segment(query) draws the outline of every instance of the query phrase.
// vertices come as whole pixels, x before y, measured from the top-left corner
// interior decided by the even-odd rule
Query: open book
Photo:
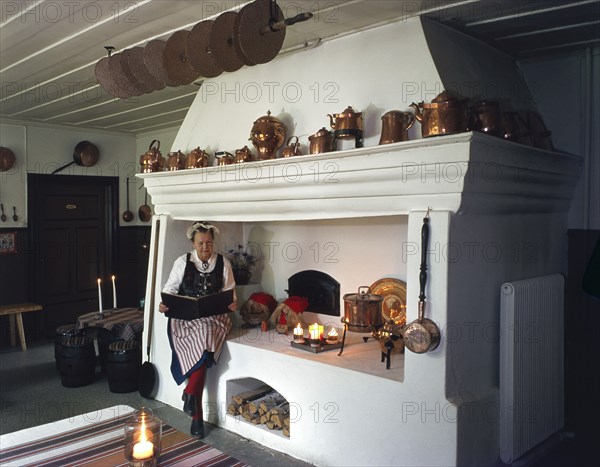
[[[168,317],[186,320],[191,320],[221,314],[227,313],[231,311],[228,307],[233,301],[233,289],[199,297],[193,297],[168,293],[164,292],[161,293],[162,301],[170,310],[164,314]]]

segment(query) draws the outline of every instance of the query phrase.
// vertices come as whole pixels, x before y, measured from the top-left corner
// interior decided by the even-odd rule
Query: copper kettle
[[[189,169],[207,167],[209,162],[209,155],[203,150],[199,147],[195,148],[185,158],[185,169]]]
[[[159,172],[164,170],[165,160],[160,151],[160,140],[153,140],[150,144],[148,151],[140,157],[140,162],[142,174],[143,173]],[[153,146],[156,144],[156,147]]]
[[[293,136],[288,139],[287,144],[282,151],[282,156],[288,158],[286,157],[291,157],[301,155],[300,149],[300,145],[299,140],[297,136]],[[292,139],[294,139],[295,137],[295,143],[291,143]]]
[[[330,120],[330,124],[331,128],[335,131],[346,130],[363,130],[363,121],[361,112],[355,112],[351,106],[348,106],[342,113],[336,114],[327,114]]]
[[[180,150],[176,152],[169,152],[167,155],[166,167],[167,171],[175,171],[185,169],[185,161],[186,157]]]
[[[237,149],[235,152],[235,158],[234,162],[237,163],[252,162],[254,159],[253,155],[248,147],[246,145],[241,149]]]
[[[258,160],[274,159],[276,156],[276,152],[284,143],[286,135],[286,126],[277,118],[272,116],[269,110],[266,115],[261,117],[254,122],[249,139],[258,151]]]
[[[467,131],[468,125],[468,116],[467,99],[461,99],[447,91],[443,91],[429,103],[411,103],[409,106],[415,109],[415,119],[421,123],[422,136],[425,137],[459,133]]]
[[[472,131],[477,131],[496,136],[501,136],[502,130],[502,115],[500,111],[500,106],[497,101],[481,100],[472,105],[469,127]]]
[[[323,127],[316,133],[310,136],[309,137],[309,154],[313,154],[329,152],[334,151],[335,135]]]

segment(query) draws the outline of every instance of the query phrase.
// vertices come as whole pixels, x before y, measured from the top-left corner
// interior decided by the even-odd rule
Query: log
[[[260,407],[265,413],[270,411],[273,408],[287,401],[285,399],[281,394],[276,391],[272,391],[274,392],[268,396],[264,401],[260,403]]]
[[[269,385],[264,385],[253,390],[243,392],[233,396],[233,401],[239,405],[241,405],[248,402],[259,398],[264,396],[273,390]]]
[[[287,437],[289,438],[290,436],[290,431],[289,427],[284,427],[282,430],[282,434]]]
[[[260,423],[262,424],[266,424],[270,419],[271,415],[270,413],[266,413],[260,417]]]
[[[238,413],[238,408],[237,404],[233,403],[230,403],[227,410],[228,414],[233,415],[237,415]]]
[[[266,424],[267,428],[271,430],[280,430],[281,428],[277,426],[274,422],[270,420]]]

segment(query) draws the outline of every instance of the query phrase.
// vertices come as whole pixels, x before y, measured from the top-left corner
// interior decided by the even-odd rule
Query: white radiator
[[[561,429],[564,423],[563,307],[564,279],[560,274],[546,276],[506,283],[501,286],[500,391],[500,457],[508,465]]]

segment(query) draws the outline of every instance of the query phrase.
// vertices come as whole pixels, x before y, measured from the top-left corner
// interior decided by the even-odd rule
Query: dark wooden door
[[[100,177],[45,175],[29,174],[28,179],[29,205],[29,222],[31,242],[30,282],[32,286],[32,295],[36,301],[44,306],[45,316],[43,325],[46,336],[52,336],[57,326],[75,322],[78,315],[98,309],[98,294],[97,279],[101,277],[103,284],[103,299],[104,309],[112,305],[110,278],[116,264],[116,243],[115,238],[117,221],[118,177]]]

